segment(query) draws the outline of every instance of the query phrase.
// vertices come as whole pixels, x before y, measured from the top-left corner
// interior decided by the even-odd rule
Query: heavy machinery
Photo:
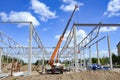
[[[70,23],[72,18],[75,11],[78,7],[76,4],[75,7],[70,17],[64,30],[56,46],[50,59],[48,62],[48,64],[52,67],[50,69],[46,69],[47,74],[48,72],[55,73],[63,73],[64,69],[63,70],[63,65],[62,64],[58,62],[58,57],[57,55],[56,62],[54,62],[54,60],[57,54],[58,50],[59,49],[63,39],[66,31]]]

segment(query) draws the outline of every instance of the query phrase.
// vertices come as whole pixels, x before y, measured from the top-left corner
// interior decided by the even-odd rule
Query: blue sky
[[[104,23],[120,23],[120,0],[0,0],[0,21],[32,21],[34,26],[35,26],[41,40],[46,47],[54,47],[58,41],[58,37],[61,35],[72,12],[74,8],[74,6],[76,3],[79,7],[74,16],[68,29],[68,33],[71,28],[73,23],[75,22],[80,23],[98,23],[102,21]],[[8,35],[18,42],[26,46],[28,45],[29,34],[29,30],[28,25],[18,24],[0,24],[0,30]],[[120,40],[120,28],[116,27],[111,27],[107,28],[102,28],[101,31],[101,36],[102,34],[106,35],[109,34],[111,38],[111,48],[112,50],[116,50],[116,46],[117,44]],[[78,36],[81,36],[81,34],[85,35],[93,28],[79,28],[84,31],[80,32],[78,29]],[[102,50],[101,47],[102,47],[102,44],[99,45],[101,45],[100,49],[101,49],[101,51],[106,51],[107,49],[107,48]],[[33,41],[33,45],[35,45],[34,43]],[[82,35],[81,40],[83,37]]]

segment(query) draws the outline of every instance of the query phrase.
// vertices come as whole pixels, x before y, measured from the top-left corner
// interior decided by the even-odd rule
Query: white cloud
[[[30,22],[31,21],[32,22],[34,26],[38,26],[40,24],[37,20],[31,13],[27,12],[18,12],[12,11],[8,14],[4,12],[1,12],[0,15],[1,20],[4,21],[29,21]],[[19,24],[19,26],[22,26],[27,25],[29,24]]]
[[[63,40],[65,41],[66,40],[68,35],[69,35],[70,31],[67,31],[64,36]],[[61,35],[57,35],[56,34],[55,39],[59,39]]]
[[[85,38],[87,35],[85,31],[81,29],[79,30],[77,30],[77,37],[78,39],[77,40],[81,41],[81,39]]]
[[[108,50],[102,50],[98,52],[100,53],[99,54],[100,58],[104,57],[102,56],[109,57]],[[117,55],[117,49],[113,49],[112,51],[111,49],[111,53],[115,53],[113,54]],[[97,52],[94,52],[92,55],[92,57],[97,57]]]
[[[64,4],[61,5],[60,8],[61,9],[64,11],[73,11],[73,10],[75,6],[75,5],[82,6],[85,4],[81,3],[80,3],[74,0],[62,0]],[[78,9],[79,11],[79,8]]]
[[[43,28],[42,32],[43,31],[47,31],[49,29],[47,28]]]
[[[109,4],[108,2],[107,10],[108,11],[104,12],[104,16],[105,15],[109,17],[116,16],[120,16],[120,0],[110,0]]]
[[[31,0],[31,6],[35,13],[40,15],[41,22],[42,21],[48,21],[46,20],[50,19],[58,17],[56,16],[56,12],[54,11],[55,12],[50,11],[50,8],[45,4],[37,0]]]
[[[7,15],[5,12],[1,12],[0,15],[2,21],[7,21],[8,20]]]
[[[87,34],[86,33],[84,30],[80,29],[81,30],[77,30],[76,33],[77,44],[84,38],[85,38]],[[70,30],[66,32],[63,40],[64,42],[66,40],[70,32]],[[59,39],[61,35],[57,35],[56,34],[55,39]],[[71,43],[70,45],[73,45],[73,39]]]
[[[61,35],[57,35],[56,34],[55,39],[59,39]]]
[[[115,31],[119,28],[117,27],[101,27],[100,30],[100,32],[106,32]]]

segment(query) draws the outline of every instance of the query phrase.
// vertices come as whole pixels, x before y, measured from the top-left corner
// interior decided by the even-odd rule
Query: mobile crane
[[[70,23],[72,18],[75,11],[78,7],[76,4],[75,7],[70,17],[64,30],[56,46],[50,59],[48,63],[51,67],[50,69],[46,69],[46,72],[57,73],[55,72],[63,73],[64,69],[63,70],[63,65],[59,63],[58,62],[58,57],[57,55],[56,62],[54,62],[54,59],[57,54],[58,50],[59,49],[63,39],[66,31]]]

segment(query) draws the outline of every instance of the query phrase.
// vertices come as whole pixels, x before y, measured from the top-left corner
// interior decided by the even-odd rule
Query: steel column
[[[32,22],[30,22],[30,27],[29,40],[29,51],[28,64],[28,75],[31,75],[31,63],[32,51],[32,28],[33,30]]]
[[[73,30],[74,28],[74,59],[75,67],[75,71],[77,71],[77,63],[78,65],[77,58],[77,51],[76,53],[77,49],[76,43],[77,45],[76,40],[76,26],[74,26]]]
[[[108,46],[108,50],[110,63],[110,69],[113,69],[112,60],[112,56],[110,46],[110,38],[108,34],[107,38]]]
[[[2,59],[2,48],[0,48],[0,73],[2,71],[1,69],[2,61],[1,63]]]
[[[90,66],[92,64],[91,53],[91,47],[89,45],[89,58]]]
[[[96,42],[96,43],[97,55],[98,64],[100,65],[99,53],[98,44],[98,42]]]

